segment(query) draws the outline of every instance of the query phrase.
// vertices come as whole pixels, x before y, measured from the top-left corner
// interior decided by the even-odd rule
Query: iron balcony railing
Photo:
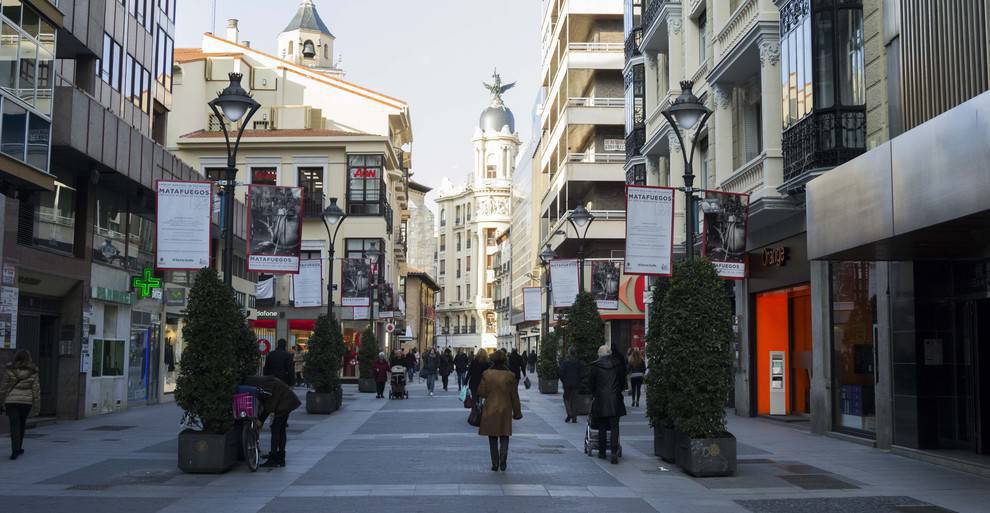
[[[323,210],[324,212],[325,197],[322,191],[318,190],[304,190],[303,194],[304,210],[304,218],[322,218]]]
[[[641,27],[633,29],[626,39],[625,44],[625,57],[627,61],[633,58],[641,55],[640,45],[642,38],[643,29]]]
[[[864,107],[843,107],[845,108],[822,111],[815,111],[784,131],[782,141],[784,164],[784,182],[791,182],[810,170],[839,166],[866,151],[866,115]]]

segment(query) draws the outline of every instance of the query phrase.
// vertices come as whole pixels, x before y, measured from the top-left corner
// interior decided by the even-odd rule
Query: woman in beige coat
[[[507,368],[507,357],[504,351],[496,351],[491,358],[492,366],[482,374],[481,381],[478,391],[478,397],[484,400],[484,404],[479,435],[489,437],[492,465],[492,471],[506,470],[509,440],[512,433],[512,421],[522,419],[521,407],[515,375]]]
[[[15,461],[23,452],[23,441],[27,417],[38,415],[40,408],[40,386],[37,367],[32,363],[30,353],[25,350],[20,350],[15,353],[14,360],[6,365],[0,385],[0,406],[4,407],[9,418],[12,453],[10,459]]]

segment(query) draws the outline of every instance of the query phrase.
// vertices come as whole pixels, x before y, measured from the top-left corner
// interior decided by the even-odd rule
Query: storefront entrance
[[[938,377],[931,377],[943,383],[937,390],[936,402],[938,413],[932,417],[937,423],[936,431],[939,448],[967,450],[990,455],[990,298],[960,302],[955,305],[958,337],[947,338],[948,345],[941,348],[942,364]],[[932,349],[926,346],[926,352]]]
[[[28,350],[39,370],[41,397],[40,416],[55,416],[57,404],[58,360],[58,346],[57,342],[59,317],[44,315],[22,315],[18,316],[17,336],[18,348]]]
[[[762,415],[785,416],[795,414],[810,414],[810,388],[812,365],[811,308],[810,285],[803,285],[795,287],[755,294],[756,328],[756,353],[757,414]]]

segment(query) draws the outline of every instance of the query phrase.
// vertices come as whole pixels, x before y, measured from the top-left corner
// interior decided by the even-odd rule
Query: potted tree
[[[586,367],[591,365],[597,358],[597,350],[604,342],[605,325],[600,316],[595,299],[590,293],[582,291],[577,296],[567,316],[567,336],[570,344],[576,348],[577,357]],[[592,398],[591,392],[582,386],[576,406],[576,415],[586,415],[590,413]]]
[[[236,387],[247,375],[257,372],[258,362],[257,345],[231,290],[222,283],[215,269],[204,269],[198,273],[190,292],[187,310],[187,323],[183,332],[185,343],[182,362],[177,379],[176,402],[184,411],[183,423],[199,429],[187,428],[180,433],[178,447],[178,466],[182,471],[192,473],[218,473],[227,471],[237,460],[239,445],[238,431],[233,428],[232,398]]]
[[[560,338],[558,332],[551,332],[545,337],[541,343],[539,356],[537,364],[537,369],[539,380],[539,391],[543,394],[558,394],[558,374]]]
[[[664,301],[669,285],[669,278],[660,278],[651,289],[652,301],[649,306],[650,311],[648,332],[646,336],[646,357],[649,370],[644,380],[646,385],[647,416],[654,433],[654,454],[672,464],[675,460],[675,435],[672,419],[669,412],[666,376],[663,370],[665,357],[661,334],[664,315]]]
[[[340,376],[345,350],[342,333],[335,317],[323,315],[317,319],[313,335],[309,341],[309,349],[305,357],[304,373],[311,388],[306,397],[306,411],[312,414],[330,414],[339,409],[342,403],[342,389],[340,385]]]
[[[361,334],[360,347],[358,354],[359,374],[358,388],[360,393],[373,393],[377,391],[373,369],[373,364],[379,352],[377,338],[370,324]]]
[[[668,412],[679,435],[676,450],[676,462],[686,472],[697,477],[725,476],[734,475],[736,468],[736,440],[726,429],[725,403],[731,390],[732,368],[732,329],[731,310],[722,282],[710,261],[704,259],[683,262],[676,266],[663,304],[664,316],[660,329],[663,352],[662,366]]]

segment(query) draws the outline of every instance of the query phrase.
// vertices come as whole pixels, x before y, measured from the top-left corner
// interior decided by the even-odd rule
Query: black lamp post
[[[229,73],[229,86],[218,93],[217,97],[208,103],[219,122],[225,139],[228,155],[227,167],[223,171],[223,192],[224,248],[223,263],[224,283],[228,286],[232,286],[233,250],[233,207],[237,173],[236,156],[244,130],[261,105],[241,86],[242,75],[238,73]],[[237,127],[236,139],[232,142],[224,120],[228,120],[236,126],[243,118],[243,122]]]
[[[544,272],[545,280],[546,298],[546,314],[542,329],[542,338],[545,338],[549,332],[549,326],[551,311],[551,282],[549,269],[549,265],[552,260],[556,258],[556,254],[548,243],[539,255]]]
[[[348,216],[337,204],[337,198],[330,198],[330,204],[323,212],[322,217],[329,239],[329,277],[327,289],[328,291],[328,304],[327,315],[333,318],[334,300],[333,296],[334,288],[334,273],[335,243],[336,237],[342,223]],[[335,227],[331,234],[331,226]]]
[[[684,161],[684,189],[686,200],[686,253],[688,261],[693,259],[694,253],[695,208],[694,204],[695,198],[693,184],[694,179],[693,170],[693,160],[698,138],[693,139],[690,151],[685,145],[682,133],[691,130],[697,125],[697,132],[703,129],[712,113],[692,92],[693,81],[680,81],[682,93],[677,97],[669,108],[662,113],[670,125],[680,144],[682,154]]]
[[[585,240],[589,229],[595,219],[594,215],[590,212],[582,205],[578,205],[570,214],[567,218],[579,240],[577,256],[579,260],[579,293],[584,291],[583,282],[585,251]]]

